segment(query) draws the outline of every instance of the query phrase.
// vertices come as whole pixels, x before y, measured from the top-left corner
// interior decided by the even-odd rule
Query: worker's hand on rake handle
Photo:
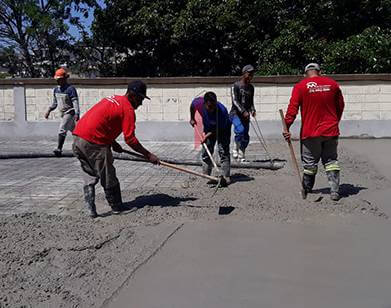
[[[49,109],[45,114],[44,116],[46,120],[47,118],[48,120],[50,113]]]
[[[254,119],[256,116],[256,111],[252,111],[251,114]]]
[[[158,165],[160,164],[160,159],[155,155],[153,153],[149,153],[147,157],[147,158],[149,161],[150,162],[153,164]]]
[[[201,141],[200,139],[201,144],[205,143],[208,138],[212,135],[212,132],[208,132],[207,134],[203,134],[201,137]]]
[[[283,136],[287,142],[290,142],[291,140],[291,133],[289,132],[283,132]]]

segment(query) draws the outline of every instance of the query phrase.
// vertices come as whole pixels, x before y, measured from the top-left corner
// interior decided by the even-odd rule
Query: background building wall
[[[148,85],[148,91],[151,101],[146,100],[143,106],[137,110],[138,134],[142,139],[159,140],[191,140],[193,135],[191,129],[187,123],[189,119],[189,105],[194,97],[201,95],[206,91],[214,91],[217,95],[219,100],[229,109],[231,105],[230,86],[236,79],[235,77],[188,77],[186,78],[158,78],[144,79]],[[44,119],[44,115],[52,101],[53,89],[56,85],[53,79],[9,79],[0,81],[0,136],[10,136],[14,135],[19,137],[38,136],[55,136],[57,131],[59,112],[53,111],[49,120]],[[340,83],[345,99],[346,105],[342,123],[342,136],[361,136],[390,137],[391,103],[391,75],[337,75],[332,77]],[[301,79],[299,76],[275,76],[273,77],[256,77],[253,83],[255,87],[255,102],[257,113],[265,135],[271,137],[280,135],[281,128],[278,109],[286,111],[293,85]],[[80,104],[82,114],[102,98],[116,94],[121,95],[125,93],[127,84],[131,79],[120,79],[107,78],[103,79],[71,79],[70,83],[75,85],[79,94]],[[294,130],[297,134],[298,125],[296,124]]]

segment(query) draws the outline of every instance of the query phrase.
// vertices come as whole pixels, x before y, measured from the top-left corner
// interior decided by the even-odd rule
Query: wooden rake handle
[[[179,171],[194,175],[200,177],[218,182],[220,180],[216,177],[215,177],[203,174],[195,171],[172,164],[162,161],[160,161],[160,165],[163,166]],[[147,161],[143,155],[126,150],[123,150],[123,153],[142,159],[146,161]]]
[[[220,173],[222,173],[221,172],[218,166],[207,146],[203,141],[201,144],[202,145],[204,149],[207,153],[215,169]],[[199,131],[195,126],[194,128],[198,135],[201,140],[202,138],[201,133]],[[205,139],[209,137],[210,135],[210,133],[208,133],[205,137]]]
[[[302,188],[302,181],[300,169],[298,164],[291,140],[290,140],[288,141],[287,141],[290,151],[290,152],[292,163],[294,167],[297,172],[298,180],[299,180],[300,188]],[[288,133],[289,132],[286,124],[285,119],[284,113],[282,109],[278,109],[280,114],[284,133]]]

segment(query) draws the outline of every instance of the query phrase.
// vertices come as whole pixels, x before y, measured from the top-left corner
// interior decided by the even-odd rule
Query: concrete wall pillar
[[[13,89],[13,99],[15,110],[15,112],[14,121],[17,126],[23,126],[27,125],[27,119],[26,104],[25,87],[22,85],[15,85]]]

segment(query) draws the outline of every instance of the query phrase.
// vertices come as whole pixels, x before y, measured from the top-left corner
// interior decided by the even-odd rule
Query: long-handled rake
[[[269,159],[272,164],[274,163],[274,158],[273,160],[268,149],[265,139],[263,135],[259,124],[256,118],[254,117],[253,116],[254,121],[252,121],[250,120],[251,125],[259,141],[264,149],[268,159]],[[254,123],[255,121],[256,125],[255,127]]]

